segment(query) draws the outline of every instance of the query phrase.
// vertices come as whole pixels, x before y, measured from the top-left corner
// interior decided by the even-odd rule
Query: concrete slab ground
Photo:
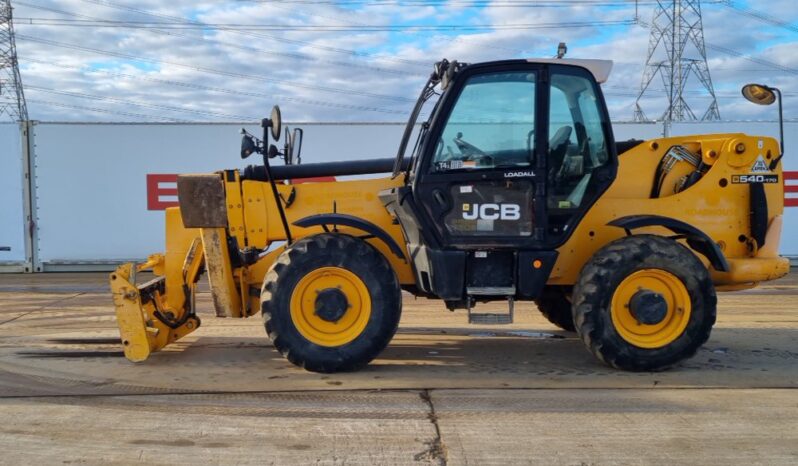
[[[516,323],[508,326],[468,326],[464,313],[448,313],[440,303],[406,297],[400,331],[389,348],[369,367],[357,373],[326,375],[305,372],[289,364],[271,346],[259,319],[214,319],[208,292],[200,293],[197,305],[204,324],[197,332],[141,364],[131,364],[121,356],[105,274],[48,274],[44,275],[0,275],[0,419],[0,464],[111,463],[191,464],[202,463],[291,464],[798,464],[798,280],[793,275],[751,291],[719,294],[719,319],[711,338],[696,357],[667,372],[634,374],[609,369],[596,361],[574,335],[557,330],[541,317],[533,304],[516,305]]]

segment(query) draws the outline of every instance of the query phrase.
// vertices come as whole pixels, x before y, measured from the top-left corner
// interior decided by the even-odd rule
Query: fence
[[[0,123],[0,200],[0,271],[38,271],[106,269],[112,264],[127,260],[138,260],[163,249],[164,235],[163,207],[175,201],[174,174],[213,171],[225,168],[240,168],[247,164],[238,157],[241,126],[258,135],[260,128],[248,124],[140,124],[29,122],[21,125]],[[388,157],[394,156],[403,130],[403,124],[382,124],[300,123],[305,132],[303,163]],[[770,122],[673,124],[670,134],[725,133],[739,132],[777,136],[778,124]],[[614,129],[617,139],[651,139],[664,134],[661,124],[616,123]],[[782,254],[798,256],[798,208],[785,210],[785,232],[782,243]],[[798,203],[798,179],[787,179],[788,198],[797,197],[789,203]],[[787,148],[793,145],[798,123],[787,123],[785,130]],[[784,158],[785,170],[798,170],[798,162],[788,153]]]

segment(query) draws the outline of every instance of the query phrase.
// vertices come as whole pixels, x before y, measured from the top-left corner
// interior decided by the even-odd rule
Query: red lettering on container
[[[784,205],[786,207],[798,207],[798,197],[788,197],[787,195],[790,193],[798,193],[798,171],[783,171],[784,183],[784,190],[785,194]],[[791,181],[795,184],[788,184],[788,181]]]
[[[169,207],[178,206],[176,185],[178,174],[146,174],[147,198],[147,209],[153,211],[162,211]],[[331,182],[336,181],[336,178],[331,176],[324,176],[322,177],[317,177],[294,179],[289,182],[293,184],[299,184],[313,182]]]
[[[177,189],[176,185],[178,174],[146,174],[147,198],[147,210],[164,210],[169,207],[178,206],[177,195]],[[165,197],[169,199],[162,199]]]

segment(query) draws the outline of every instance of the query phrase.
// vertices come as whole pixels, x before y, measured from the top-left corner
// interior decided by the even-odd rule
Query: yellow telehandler
[[[708,339],[716,317],[716,291],[746,289],[788,274],[789,262],[778,255],[783,207],[782,150],[775,139],[741,134],[717,134],[615,142],[600,84],[608,78],[612,63],[604,60],[538,59],[466,64],[444,60],[436,64],[409,118],[396,158],[297,165],[302,131],[288,132],[282,152],[274,143],[283,135],[278,107],[262,123],[263,139],[244,133],[240,155],[262,154],[264,164],[209,174],[181,175],[178,181],[179,207],[166,210],[166,251],[141,264],[125,264],[111,274],[110,280],[125,356],[137,362],[199,328],[194,299],[199,276],[207,272],[216,315],[241,318],[261,313],[271,342],[289,361],[314,372],[352,371],[367,364],[388,345],[398,327],[402,305],[401,291],[442,300],[449,309],[466,309],[471,323],[496,324],[512,322],[514,301],[535,301],[545,316],[562,329],[576,331],[590,351],[607,364],[625,370],[660,370],[691,356]],[[774,101],[770,87],[749,84],[743,94],[762,104]],[[477,313],[476,302],[507,301],[508,313]],[[321,182],[318,178],[382,173],[380,177]],[[152,269],[157,279],[137,285],[136,271]],[[416,124],[426,103],[431,109],[425,123]],[[285,164],[271,166],[274,158],[284,158]]]

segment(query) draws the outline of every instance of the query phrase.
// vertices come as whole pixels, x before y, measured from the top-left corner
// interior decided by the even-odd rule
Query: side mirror
[[[301,154],[303,141],[304,131],[300,128],[294,128],[291,138],[291,152],[292,162],[298,165],[301,163]],[[294,159],[294,151],[296,151],[296,155]]]
[[[303,130],[299,128],[294,128],[292,132],[290,128],[285,128],[285,139],[283,157],[286,165],[300,164],[301,160],[301,153],[303,134]]]
[[[275,105],[272,110],[270,118],[271,126],[271,135],[275,141],[279,141],[281,135],[282,129],[281,114],[279,106]]]
[[[242,159],[246,159],[248,157],[253,153],[257,152],[258,150],[257,146],[251,136],[247,134],[243,134],[241,142],[241,150],[240,154]]]

